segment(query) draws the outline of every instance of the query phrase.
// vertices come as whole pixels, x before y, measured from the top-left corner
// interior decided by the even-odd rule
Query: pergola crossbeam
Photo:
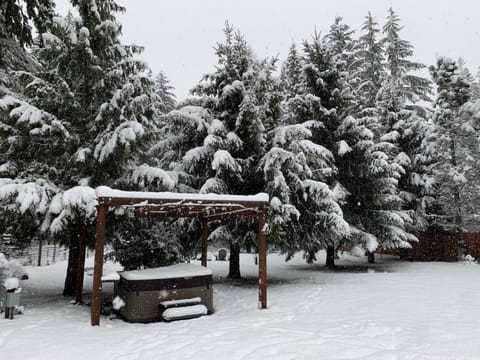
[[[227,212],[218,213],[206,216],[203,218],[209,220],[207,221],[223,220],[235,218],[240,217],[254,217],[258,216],[263,212],[262,210],[254,209],[242,209],[242,210]]]

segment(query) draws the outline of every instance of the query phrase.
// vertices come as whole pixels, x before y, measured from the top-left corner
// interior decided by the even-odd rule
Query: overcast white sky
[[[455,58],[462,57],[475,75],[480,64],[480,0],[249,0],[118,0],[120,4],[126,6],[128,12],[118,18],[123,26],[123,38],[126,43],[134,43],[145,47],[144,58],[155,72],[163,70],[175,87],[177,96],[182,99],[201,78],[202,74],[212,71],[216,61],[213,48],[217,42],[223,41],[222,29],[226,20],[241,30],[259,57],[279,55],[283,61],[292,41],[299,42],[310,37],[315,27],[324,34],[337,16],[342,16],[347,24],[356,29],[360,29],[365,16],[370,10],[382,26],[390,5],[397,12],[404,26],[402,33],[403,38],[410,41],[415,47],[414,59],[428,65],[433,64],[438,54]],[[57,10],[62,13],[66,12],[68,0],[57,0]]]

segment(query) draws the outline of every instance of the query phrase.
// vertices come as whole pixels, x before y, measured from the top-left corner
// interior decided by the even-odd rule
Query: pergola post
[[[262,212],[258,217],[259,223],[258,242],[259,264],[259,302],[261,309],[267,309],[267,263],[266,255],[267,251],[265,226],[266,224],[266,213]]]
[[[202,225],[202,229],[201,250],[201,264],[203,267],[207,267],[207,258],[208,238],[208,224],[207,220],[203,219],[201,221]]]
[[[98,208],[97,220],[94,264],[93,285],[92,294],[91,317],[91,326],[98,326],[100,322],[100,315],[102,299],[102,283],[101,279],[103,270],[103,260],[105,237],[105,227],[107,207],[106,205],[100,205]]]
[[[83,287],[84,278],[85,260],[87,240],[87,226],[86,221],[83,221],[81,225],[80,232],[79,253],[78,258],[78,262],[76,290],[76,303],[78,304],[82,303]]]

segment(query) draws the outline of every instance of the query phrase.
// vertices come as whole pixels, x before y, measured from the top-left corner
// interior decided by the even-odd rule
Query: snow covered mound
[[[0,252],[0,282],[2,278],[6,278],[15,277],[24,280],[28,279],[28,275],[20,264],[16,261],[7,259],[4,254]]]
[[[113,300],[112,302],[113,308],[114,309],[118,311],[119,310],[125,306],[125,302],[120,296],[116,296]]]
[[[16,278],[7,278],[4,284],[4,288],[5,287],[7,291],[12,290],[18,289],[19,287],[19,280]]]

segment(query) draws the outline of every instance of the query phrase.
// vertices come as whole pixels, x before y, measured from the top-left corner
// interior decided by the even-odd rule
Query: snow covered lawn
[[[480,359],[480,265],[457,263],[418,263],[400,262],[390,258],[380,258],[376,266],[368,266],[363,259],[345,258],[338,264],[351,266],[333,272],[325,270],[321,265],[308,265],[299,257],[288,263],[281,257],[271,253],[269,257],[269,309],[260,311],[257,307],[256,267],[250,255],[242,255],[242,270],[247,279],[243,282],[231,282],[225,279],[228,262],[208,262],[214,273],[214,303],[217,311],[212,315],[190,320],[167,323],[133,324],[102,317],[100,327],[91,328],[89,307],[72,305],[60,296],[66,263],[40,268],[29,268],[30,280],[22,282],[26,312],[12,321],[0,319],[0,359],[270,359],[449,359]],[[86,276],[87,290],[91,289],[91,276]],[[106,287],[105,294],[112,290]]]

